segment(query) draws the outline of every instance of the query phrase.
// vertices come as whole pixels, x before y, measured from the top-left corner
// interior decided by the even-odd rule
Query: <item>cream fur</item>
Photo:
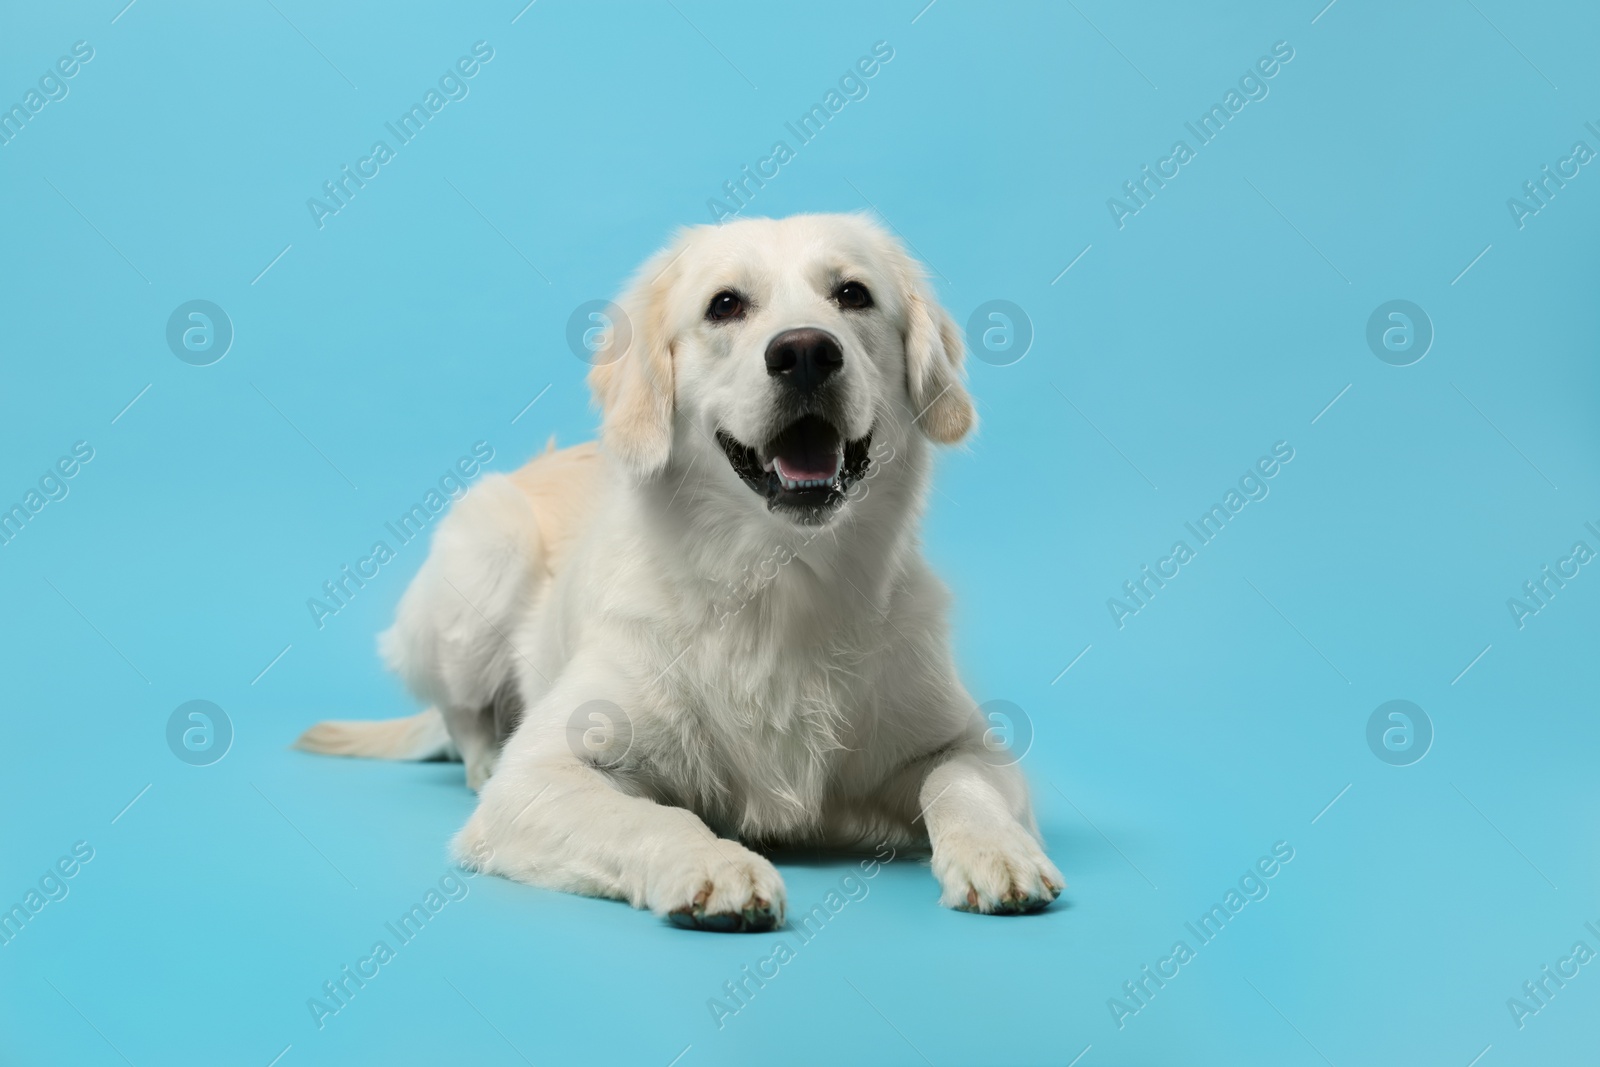
[[[814,215],[688,229],[646,264],[619,302],[629,324],[627,349],[603,351],[590,380],[603,412],[601,442],[541,455],[513,475],[485,477],[447,516],[382,645],[389,663],[448,723],[450,742],[418,725],[320,724],[300,741],[314,751],[410,758],[460,753],[480,804],[454,842],[461,862],[536,885],[626,900],[689,925],[755,930],[781,924],[786,899],[778,871],[748,845],[929,845],[944,905],[986,912],[1028,911],[1053,901],[1065,881],[1040,848],[1022,775],[985,747],[985,724],[955,673],[945,622],[948,595],[922,559],[916,537],[935,443],[959,441],[976,421],[961,375],[962,337],[898,242],[863,217]],[[736,476],[714,437],[719,430],[751,444],[775,434],[773,383],[761,360],[768,339],[796,326],[829,330],[843,345],[841,428],[853,439],[872,433],[874,466],[825,525],[804,525],[773,511]],[[597,699],[623,710],[627,753],[612,765],[596,761],[583,743]],[[752,296],[751,312],[738,324],[707,325],[702,316],[710,295],[730,285]],[[521,724],[497,752],[492,711],[512,685],[524,709]],[[843,311],[829,296],[842,277],[865,282],[877,301],[870,311]]]

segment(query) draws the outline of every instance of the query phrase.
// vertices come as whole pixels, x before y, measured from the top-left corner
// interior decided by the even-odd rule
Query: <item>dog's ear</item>
[[[965,352],[962,334],[947,312],[936,302],[921,265],[905,256],[904,285],[906,320],[904,335],[908,393],[919,429],[933,441],[946,444],[958,442],[975,427],[976,411],[963,382],[962,364]]]
[[[588,381],[602,413],[601,439],[606,449],[643,480],[661,471],[670,459],[674,413],[674,369],[667,297],[673,278],[671,269],[681,251],[681,239],[648,259],[608,314],[613,320],[600,347],[595,351]]]

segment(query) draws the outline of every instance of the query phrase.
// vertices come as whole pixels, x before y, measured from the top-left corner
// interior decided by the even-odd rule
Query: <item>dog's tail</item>
[[[373,721],[323,721],[309,728],[294,743],[294,747],[306,751],[328,755],[414,761],[457,758],[442,714],[434,707],[405,718]]]

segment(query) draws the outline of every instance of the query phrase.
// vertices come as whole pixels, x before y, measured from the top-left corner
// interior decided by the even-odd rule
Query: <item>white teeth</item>
[[[783,488],[789,490],[823,487],[836,484],[836,479],[820,479],[798,480],[789,479],[780,473],[778,477]]]

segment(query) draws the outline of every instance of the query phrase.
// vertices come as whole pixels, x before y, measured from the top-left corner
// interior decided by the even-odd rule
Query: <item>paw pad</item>
[[[759,932],[772,930],[780,923],[770,901],[758,896],[751,898],[739,912],[706,912],[705,905],[709,893],[698,893],[692,906],[671,911],[668,916],[671,922],[680,928],[732,933]]]

